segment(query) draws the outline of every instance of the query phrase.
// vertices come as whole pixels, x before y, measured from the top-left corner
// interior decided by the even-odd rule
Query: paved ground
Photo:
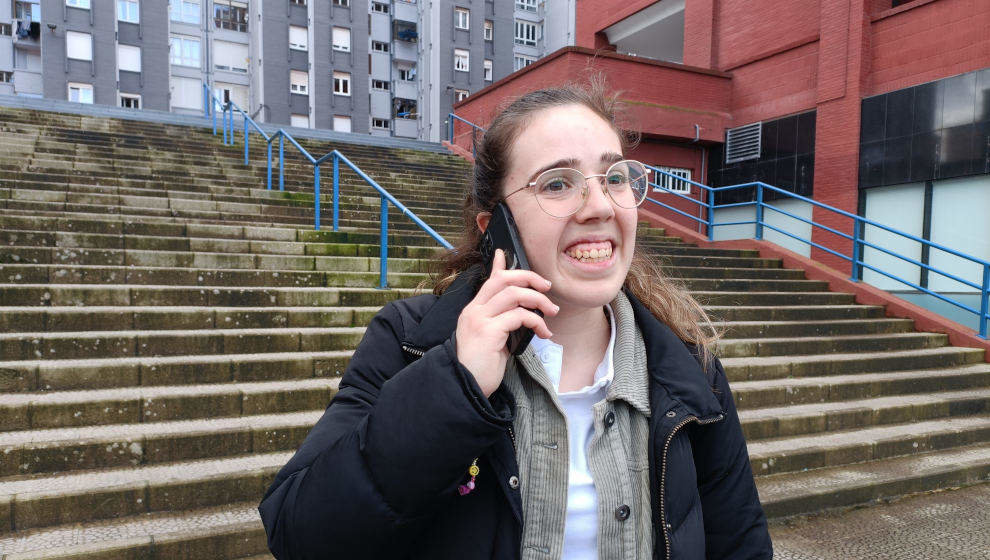
[[[855,559],[914,560],[927,559],[950,560],[990,560],[990,483],[907,498],[890,504],[798,519],[773,525],[771,529],[775,551],[775,558],[783,560],[844,560]]]

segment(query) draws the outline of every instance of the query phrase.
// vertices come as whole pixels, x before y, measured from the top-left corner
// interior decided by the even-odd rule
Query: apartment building
[[[13,94],[193,114],[204,111],[204,84],[221,99],[230,99],[260,122],[439,141],[453,104],[574,40],[574,0],[203,0],[15,0],[0,3],[0,94]]]

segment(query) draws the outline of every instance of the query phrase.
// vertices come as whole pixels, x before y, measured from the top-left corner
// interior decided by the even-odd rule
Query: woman
[[[615,120],[615,100],[599,85],[538,90],[517,99],[493,120],[478,150],[472,190],[465,204],[466,233],[434,292],[388,304],[371,322],[327,411],[273,483],[260,506],[271,549],[279,559],[324,558],[536,559],[549,558],[770,558],[772,554],[765,516],[759,503],[737,414],[722,367],[709,351],[715,336],[702,309],[681,289],[659,275],[659,269],[634,251],[638,208],[646,192],[644,166],[623,159],[630,142]],[[504,253],[496,252],[491,275],[485,279],[476,245],[497,203],[504,201],[514,216],[532,271],[506,270]],[[531,328],[537,336],[517,359],[506,350],[507,335],[521,327]]]

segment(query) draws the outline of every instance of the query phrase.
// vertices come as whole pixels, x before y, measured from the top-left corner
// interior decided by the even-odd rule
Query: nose
[[[593,219],[607,220],[615,216],[615,209],[612,201],[606,191],[605,177],[600,175],[586,178],[587,197],[583,206],[576,215],[579,221],[585,221]]]

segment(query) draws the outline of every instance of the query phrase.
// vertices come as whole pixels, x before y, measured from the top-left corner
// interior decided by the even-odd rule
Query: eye
[[[628,176],[624,173],[617,171],[613,171],[607,176],[606,180],[609,185],[621,185],[628,182]]]
[[[575,188],[571,180],[565,176],[551,176],[542,181],[537,187],[537,194],[548,195],[557,195],[566,194]]]

